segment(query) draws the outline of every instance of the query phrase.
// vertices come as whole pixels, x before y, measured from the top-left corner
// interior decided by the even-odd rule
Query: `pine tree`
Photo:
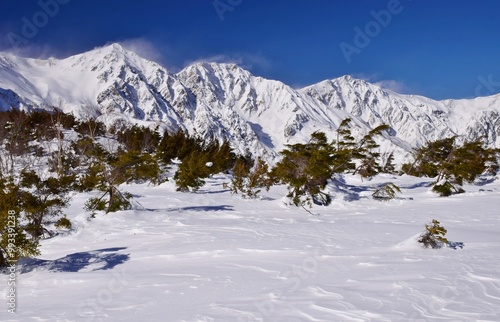
[[[351,125],[352,119],[348,118],[345,118],[341,123],[338,128],[336,132],[337,133],[336,144],[336,149],[337,151],[346,150],[353,150],[356,146],[356,142],[351,132]]]
[[[130,209],[131,207],[130,199],[131,195],[127,193],[122,193],[117,187],[123,183],[134,181],[148,181],[158,185],[161,181],[161,169],[156,159],[148,153],[140,153],[136,151],[132,151],[126,152],[120,149],[114,153],[108,151],[98,144],[94,144],[97,148],[91,155],[91,160],[86,174],[81,181],[81,185],[86,191],[97,189],[103,193],[98,197],[92,198],[86,203],[86,209],[91,211],[100,210],[111,212]]]
[[[352,120],[349,118],[345,118],[341,123],[336,131],[337,135],[335,143],[335,156],[333,159],[333,168],[335,173],[340,173],[348,171],[355,171],[356,166],[353,160],[357,154],[357,150],[356,148],[357,144],[354,137],[351,132],[351,125]]]
[[[161,173],[162,173],[160,165],[157,159],[152,155],[148,153],[140,153],[136,151],[127,151],[129,152],[119,151],[116,160],[112,163],[112,167],[116,168],[116,171],[120,171],[122,178],[118,181],[121,181],[129,183],[135,181],[148,181],[155,185],[162,183]]]
[[[206,178],[213,174],[225,171],[229,171],[235,162],[235,156],[228,140],[224,140],[221,145],[217,140],[211,139],[204,142],[199,138],[190,137],[180,130],[172,136],[169,136],[167,132],[159,145],[158,154],[162,161],[166,163],[170,162],[174,158],[179,158],[181,161],[178,171],[174,175],[178,191],[186,192],[190,191],[196,191],[205,184],[204,178]]]
[[[378,151],[379,146],[374,139],[375,136],[380,135],[389,128],[387,125],[380,125],[374,129],[364,136],[362,140],[357,144],[355,157],[360,160],[360,163],[356,169],[354,173],[359,175],[363,178],[370,178],[374,176],[382,170],[382,169],[378,162],[379,162],[380,153]]]
[[[454,150],[447,159],[447,163],[440,172],[440,178],[452,175],[455,181],[460,185],[461,185],[465,182],[471,183],[479,176],[484,173],[496,175],[499,167],[498,165],[497,152],[493,149],[484,148],[482,141],[474,141],[472,142],[466,142],[460,147],[455,148]]]
[[[307,204],[311,205],[311,201],[317,204],[328,205],[331,201],[330,195],[322,191],[326,187],[327,181],[331,177],[334,172],[332,165],[335,152],[331,144],[327,144],[327,139],[325,134],[321,132],[314,132],[307,144],[301,144],[287,145],[287,149],[282,151],[283,158],[275,167],[272,172],[274,177],[283,182],[289,184],[289,194],[287,195],[295,206]]]
[[[385,184],[376,190],[372,195],[373,198],[378,200],[385,201],[389,200],[394,199],[397,193],[401,193],[401,191],[399,187],[393,183],[389,183]]]
[[[273,184],[273,182],[269,175],[269,167],[266,162],[262,158],[258,158],[255,166],[249,174],[248,177],[248,182],[245,193],[248,197],[253,198],[257,197],[261,190],[260,188],[265,188],[267,192]]]
[[[442,244],[448,244],[448,240],[444,237],[448,231],[443,227],[441,226],[440,222],[435,219],[433,219],[431,223],[425,225],[425,232],[422,233],[418,241],[420,243],[422,243],[425,248],[431,247],[432,248],[440,248]]]
[[[45,221],[50,218],[62,215],[62,209],[68,205],[70,198],[67,196],[71,188],[74,176],[62,176],[58,178],[50,177],[43,179],[34,171],[21,170],[19,186],[24,189],[20,191],[20,202],[28,222],[26,230],[33,238],[38,239],[47,231],[44,226]]]
[[[394,154],[392,151],[387,157],[385,162],[380,172],[392,174],[396,173],[396,171],[394,161]]]
[[[230,170],[235,164],[236,157],[231,146],[229,141],[226,139],[220,144],[217,143],[216,148],[208,152],[212,155],[213,165],[211,169],[213,174],[222,172]]]
[[[38,239],[31,237],[26,230],[24,223],[25,222],[23,206],[21,199],[23,199],[23,194],[28,193],[22,191],[18,184],[15,183],[13,177],[3,177],[0,177],[0,267],[15,263],[21,257],[29,257],[39,255],[39,243]]]
[[[17,157],[23,156],[27,156],[28,154],[33,152],[34,146],[30,146],[30,142],[34,142],[36,139],[35,130],[31,127],[27,114],[21,111],[20,111],[14,109],[5,113],[3,120],[5,122],[2,127],[0,146],[3,158],[2,163],[3,173],[5,174],[14,175],[15,169],[15,161]]]
[[[273,182],[269,174],[269,168],[265,161],[258,157],[256,164],[252,158],[250,157],[245,158],[240,156],[237,160],[233,169],[233,177],[230,190],[233,193],[241,193],[243,197],[256,198],[261,191],[261,188],[265,188],[268,191]]]
[[[253,166],[254,162],[250,155],[245,157],[242,156],[238,157],[233,168],[233,176],[231,182],[230,190],[232,194],[243,193],[245,190],[246,180],[249,176],[250,170]]]
[[[174,178],[177,186],[177,190],[183,192],[196,191],[206,183],[202,178],[207,178],[210,174],[210,169],[207,165],[208,159],[207,153],[198,150],[194,150],[184,158],[181,163],[177,172],[175,173]]]
[[[436,177],[454,148],[456,137],[452,137],[439,140],[428,142],[425,146],[418,148],[413,151],[414,161],[412,164],[407,164],[403,165],[403,171],[407,174],[417,176]]]

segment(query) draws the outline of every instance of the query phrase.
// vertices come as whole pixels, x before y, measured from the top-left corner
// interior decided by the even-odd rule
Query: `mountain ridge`
[[[332,139],[340,122],[347,117],[351,118],[355,127],[354,131],[362,134],[381,124],[389,124],[390,130],[379,140],[384,153],[395,152],[401,158],[414,148],[433,140],[458,135],[465,141],[483,137],[490,147],[500,147],[500,95],[470,99],[437,101],[421,96],[400,94],[348,75],[323,81],[297,90],[281,82],[256,76],[235,64],[201,62],[191,65],[176,73],[172,73],[166,68],[155,62],[147,60],[116,43],[63,59],[50,58],[45,60],[18,57],[0,52],[0,110],[14,108],[29,111],[36,108],[49,109],[57,108],[81,118],[97,118],[108,125],[119,123],[134,123],[155,126],[172,131],[180,129],[203,138],[228,139],[236,150],[243,154],[247,151],[275,159],[286,144],[306,141],[312,132],[321,130]]]

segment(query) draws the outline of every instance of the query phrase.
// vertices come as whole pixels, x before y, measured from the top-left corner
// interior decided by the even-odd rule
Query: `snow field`
[[[123,185],[123,189],[134,194],[135,209],[105,215],[100,213],[93,219],[81,209],[89,194],[76,195],[67,213],[75,228],[43,241],[38,259],[25,260],[18,275],[17,315],[8,314],[6,309],[0,312],[0,321],[326,321],[500,321],[500,265],[499,182],[465,187],[467,193],[442,199],[429,191],[426,179],[382,175],[368,182],[349,176],[344,177],[343,189],[334,189],[335,200],[330,207],[313,207],[314,216],[299,208],[285,204],[286,187],[275,186],[258,200],[247,200],[232,195],[221,186],[229,178],[219,175],[207,180],[207,184],[196,194],[175,192],[173,181],[154,187],[146,185]],[[448,230],[448,240],[465,242],[465,249],[422,249],[416,241],[425,224],[435,218]],[[387,202],[374,201],[369,196],[376,186],[389,181],[398,183],[403,192],[399,199]],[[0,281],[0,293],[7,294],[7,280],[2,274]]]

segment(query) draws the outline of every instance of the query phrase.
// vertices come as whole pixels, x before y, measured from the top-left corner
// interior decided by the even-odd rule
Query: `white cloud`
[[[242,65],[243,61],[241,57],[232,57],[224,55],[216,55],[212,56],[201,58],[191,61],[186,62],[185,67],[195,64],[204,62],[213,63],[211,62],[218,63],[224,63]]]
[[[397,93],[402,93],[406,92],[407,86],[402,82],[394,80],[384,80],[373,83],[373,84],[382,88],[390,90]]]
[[[143,38],[135,38],[131,39],[127,39],[122,41],[117,42],[126,49],[134,52],[141,57],[155,62],[162,63],[164,56],[156,47],[152,42],[147,40]]]
[[[64,58],[68,56],[68,53],[50,46],[46,45],[29,44],[21,47],[12,47],[5,49],[4,53],[5,52],[12,54],[16,56],[23,57],[38,59],[46,59],[51,57],[60,58]]]
[[[380,77],[376,74],[362,74],[357,74],[352,76],[356,78],[362,79],[376,86],[401,94],[407,93],[412,90],[405,82],[396,80],[380,80]]]

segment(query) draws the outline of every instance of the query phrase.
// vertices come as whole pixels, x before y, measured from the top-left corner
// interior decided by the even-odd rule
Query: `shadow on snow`
[[[47,270],[53,272],[77,272],[90,266],[95,267],[92,271],[106,270],[111,269],[129,260],[129,254],[120,254],[116,252],[126,249],[126,247],[117,247],[115,248],[108,248],[85,252],[74,253],[55,260],[29,259],[22,259],[19,263],[21,267],[20,272],[25,273],[40,269]]]
[[[217,206],[194,206],[184,207],[173,209],[171,210],[174,211],[201,211],[205,212],[224,211],[233,211],[234,206],[228,205],[221,205]]]
[[[190,206],[186,207],[166,208],[157,208],[159,209],[153,208],[144,208],[143,210],[151,212],[182,212],[186,211],[203,212],[207,212],[228,211],[233,211],[234,206],[230,205],[218,205],[214,206]]]

